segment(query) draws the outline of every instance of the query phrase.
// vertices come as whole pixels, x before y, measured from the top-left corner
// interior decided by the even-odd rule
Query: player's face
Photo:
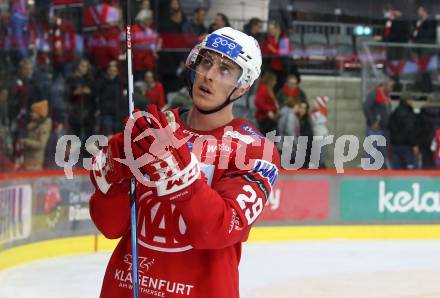
[[[208,110],[214,108],[223,103],[237,86],[237,82],[241,74],[241,70],[239,66],[227,58],[223,57],[219,54],[207,51],[199,56],[200,61],[195,70],[195,80],[193,86],[193,101],[196,106],[202,109]]]

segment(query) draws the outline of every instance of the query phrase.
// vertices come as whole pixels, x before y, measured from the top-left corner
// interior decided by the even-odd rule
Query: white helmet
[[[242,32],[229,27],[223,27],[223,28],[216,30],[204,38],[202,42],[193,48],[186,61],[186,67],[191,68],[196,62],[198,55],[201,50],[211,50],[227,57],[233,61],[241,67],[242,73],[238,81],[238,87],[250,87],[259,76],[261,72],[262,57],[260,48],[258,42],[252,37]]]

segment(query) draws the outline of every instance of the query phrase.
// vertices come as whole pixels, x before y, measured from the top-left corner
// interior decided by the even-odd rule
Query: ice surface
[[[245,244],[243,251],[243,256],[240,268],[241,298],[262,297],[388,297],[440,297],[440,241],[430,241],[324,241],[296,242],[275,244],[271,243]],[[0,298],[79,298],[98,297],[104,271],[109,257],[108,253],[92,254],[60,257],[38,261],[0,272]]]

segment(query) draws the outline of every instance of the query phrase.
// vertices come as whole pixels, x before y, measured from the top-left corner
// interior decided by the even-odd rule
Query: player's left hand
[[[133,117],[127,119],[127,123],[131,128],[131,146],[134,153],[134,158],[140,160],[141,165],[140,170],[149,182],[148,184],[156,195],[162,199],[177,200],[181,201],[188,198],[196,185],[200,177],[200,167],[197,158],[192,154],[187,145],[188,137],[184,136],[174,119],[174,115],[171,111],[164,113],[160,111],[156,105],[149,105],[146,112],[137,110],[133,113]]]

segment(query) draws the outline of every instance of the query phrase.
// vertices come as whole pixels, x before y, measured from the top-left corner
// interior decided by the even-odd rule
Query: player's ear
[[[251,87],[240,87],[242,88],[237,88],[232,94],[231,99],[235,99],[241,96],[247,92],[250,88]]]

